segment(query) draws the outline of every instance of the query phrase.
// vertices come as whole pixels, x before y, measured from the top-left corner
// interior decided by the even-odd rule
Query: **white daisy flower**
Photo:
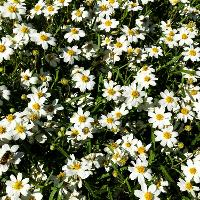
[[[109,101],[114,100],[114,101],[118,99],[121,95],[120,91],[121,87],[120,85],[117,85],[117,83],[112,81],[111,79],[108,83],[107,80],[104,80],[104,87],[106,88],[101,90],[104,92],[102,96],[106,98]]]
[[[81,109],[79,106],[78,111],[77,113],[73,113],[75,114],[70,118],[70,122],[78,125],[82,128],[86,127],[90,127],[92,122],[94,122],[94,119],[92,117],[88,117],[90,116],[90,112],[88,111],[84,112],[82,109],[82,107]]]
[[[9,60],[10,58],[10,54],[11,56],[14,52],[12,48],[11,47],[12,43],[8,38],[4,37],[2,37],[0,43],[0,64],[5,58],[5,60]]]
[[[173,126],[168,126],[169,127],[162,129],[161,131],[155,130],[157,131],[154,131],[155,136],[156,135],[155,141],[160,141],[161,146],[165,147],[166,146],[170,148],[171,148],[177,143],[177,139],[176,138],[178,135],[178,133],[174,131],[173,130]]]
[[[34,8],[30,10],[31,18],[32,18],[36,15],[41,15],[42,13],[42,11],[45,6],[45,2],[43,0],[39,0],[38,3],[35,4]]]
[[[186,191],[190,193],[192,193],[190,194],[194,197],[196,197],[196,196],[195,192],[200,190],[199,187],[193,185],[191,181],[192,180],[187,179],[185,180],[181,178],[179,178],[179,182],[177,184],[179,187],[181,191]]]
[[[158,58],[159,56],[163,56],[163,53],[161,52],[163,52],[160,46],[159,47],[155,46],[152,46],[152,47],[145,49],[149,52],[149,56],[152,57]]]
[[[26,196],[27,195],[29,190],[31,186],[28,184],[29,180],[29,178],[22,179],[22,173],[18,173],[16,178],[14,175],[12,175],[10,176],[10,180],[6,181],[6,191],[9,197],[13,197],[17,198],[22,194],[24,196]]]
[[[144,184],[141,184],[141,190],[136,190],[134,191],[134,195],[140,199],[138,200],[159,200],[161,199],[157,196],[159,195],[159,191],[157,190],[156,185],[153,184],[148,187],[147,187],[146,183],[142,183]]]
[[[75,46],[71,47],[68,47],[64,49],[63,48],[63,53],[59,56],[65,60],[63,61],[70,64],[74,64],[74,62],[75,60],[79,60],[79,55],[81,52],[80,48],[79,50],[78,47],[79,46]]]
[[[34,125],[32,124],[27,123],[29,122],[23,121],[21,119],[21,122],[17,122],[14,128],[12,137],[13,137],[14,140],[18,140],[19,139],[23,140],[27,137],[25,136],[30,136],[34,134],[29,130],[32,129]]]
[[[152,123],[153,128],[156,128],[157,127],[161,129],[165,126],[168,125],[170,125],[170,122],[172,114],[170,112],[166,113],[165,112],[165,108],[163,107],[155,107],[153,112],[153,110],[149,110],[148,113],[149,118],[150,116],[149,123]]]
[[[105,19],[101,19],[101,23],[98,27],[101,29],[99,30],[105,30],[106,32],[110,32],[110,30],[116,28],[118,26],[119,22],[114,19],[107,18]]]
[[[70,29],[69,32],[64,35],[64,38],[67,39],[67,40],[70,44],[73,40],[77,41],[80,40],[81,37],[85,37],[85,32],[79,28],[76,28],[74,27]]]
[[[20,21],[22,20],[22,19],[21,15],[25,15],[26,13],[26,7],[21,4],[17,4],[9,2],[4,2],[3,6],[0,6],[0,10],[3,17],[11,19],[16,19]]]
[[[174,92],[172,91],[170,91],[166,89],[165,91],[160,93],[160,94],[163,99],[159,100],[159,104],[163,107],[166,107],[169,111],[176,110],[178,105],[178,100],[180,100],[176,97],[174,97]]]
[[[193,112],[191,107],[190,105],[186,105],[183,103],[182,103],[178,113],[176,117],[181,120],[184,121],[185,124],[188,120],[193,120],[194,116],[194,112]]]
[[[72,80],[73,80],[77,83],[75,83],[75,88],[79,88],[81,92],[86,92],[84,91],[89,90],[91,91],[94,87],[95,84],[94,79],[95,77],[92,75],[90,75],[90,70],[85,70],[80,73],[76,73],[73,75]]]
[[[56,45],[56,39],[53,37],[52,36],[50,33],[46,33],[43,31],[39,33],[35,33],[31,34],[31,40],[35,42],[38,45],[42,45],[42,48],[45,50],[47,50],[49,45],[54,46]]]
[[[130,179],[133,180],[138,179],[138,182],[141,184],[146,181],[145,180],[145,179],[150,180],[151,180],[152,177],[151,174],[152,173],[150,169],[147,169],[148,163],[148,161],[144,159],[143,160],[139,159],[137,159],[136,162],[132,161],[131,160],[131,165],[132,163],[133,167],[128,167],[128,171],[132,173],[129,176]]]
[[[194,180],[195,183],[200,183],[200,162],[198,161],[193,161],[190,159],[188,160],[187,161],[187,165],[181,165],[181,170],[182,168],[183,173],[186,177],[186,179],[190,180]]]
[[[200,48],[198,47],[194,48],[196,47],[191,46],[189,47],[184,47],[184,52],[181,54],[184,56],[183,60],[186,61],[190,60],[189,59],[193,62],[198,61],[200,61]]]
[[[21,75],[21,84],[29,87],[30,86],[33,84],[33,85],[37,83],[38,79],[37,77],[33,76],[33,71],[30,71],[28,68],[24,73],[22,70]]]
[[[58,6],[54,4],[55,5],[46,5],[43,9],[44,16],[48,18],[56,14],[57,12],[58,14],[59,7]]]
[[[81,7],[78,9],[73,11],[71,15],[72,15],[72,20],[78,22],[80,22],[84,19],[89,17],[89,12],[87,11],[85,11],[85,7]]]
[[[106,115],[101,115],[101,119],[99,120],[99,124],[100,123],[102,127],[107,127],[109,129],[117,129],[117,126],[121,125],[120,124],[120,122],[114,119],[113,115],[110,113],[109,114],[108,113],[106,117]]]
[[[93,173],[90,171],[90,167],[87,163],[86,161],[80,161],[76,160],[74,155],[70,155],[70,158],[66,160],[66,165],[63,166],[62,169],[68,176],[72,176],[77,175],[82,179],[85,179]]]

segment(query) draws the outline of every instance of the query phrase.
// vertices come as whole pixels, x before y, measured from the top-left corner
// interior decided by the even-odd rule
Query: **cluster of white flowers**
[[[199,33],[199,18],[200,10],[196,2],[187,0],[165,0],[161,1],[151,0],[87,0],[83,1],[61,0],[39,0],[38,2],[26,0],[7,0],[0,2],[0,161],[0,183],[3,187],[0,197],[3,200],[19,200],[64,199],[75,200],[98,199],[97,194],[103,199],[105,192],[95,194],[95,187],[102,191],[106,190],[110,199],[121,199],[111,193],[123,187],[125,199],[137,197],[141,200],[152,200],[167,199],[174,195],[171,186],[181,192],[176,199],[182,199],[182,191],[185,199],[200,198],[200,153],[198,149],[199,142],[200,112],[200,68],[198,64],[200,60]],[[109,182],[101,184],[104,177]],[[116,188],[111,186],[116,183]],[[110,185],[114,177],[115,181]],[[129,198],[125,195],[130,193]]]

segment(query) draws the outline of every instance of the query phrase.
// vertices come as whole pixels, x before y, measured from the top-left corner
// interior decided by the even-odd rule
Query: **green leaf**
[[[87,189],[92,196],[93,197],[97,199],[98,198],[95,194],[94,191],[87,182],[88,181],[84,181],[84,184]]]
[[[167,171],[166,168],[162,165],[161,164],[160,168],[163,174],[168,181],[174,183],[174,181]]]
[[[113,200],[112,194],[109,187],[107,185],[108,197],[109,195],[109,200]]]
[[[155,154],[153,150],[150,150],[150,155],[148,160],[149,164],[150,166],[154,160],[155,156]]]
[[[49,200],[54,200],[55,198],[54,197],[58,189],[57,187],[53,187],[53,189],[49,197]]]

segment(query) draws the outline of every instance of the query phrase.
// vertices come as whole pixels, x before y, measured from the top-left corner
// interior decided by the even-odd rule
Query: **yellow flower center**
[[[57,176],[58,179],[60,179],[64,178],[65,174],[64,172],[60,172]]]
[[[127,158],[126,156],[123,157],[119,160],[121,161],[119,161],[122,166],[124,166],[126,164]]]
[[[131,8],[133,8],[137,7],[137,3],[135,3],[131,2],[130,4]]]
[[[117,48],[120,48],[124,45],[120,42],[116,42],[115,45]]]
[[[144,79],[145,82],[149,82],[151,79],[151,77],[147,76],[145,76]]]
[[[47,7],[47,10],[50,12],[54,11],[54,7],[51,5]]]
[[[113,96],[116,92],[113,88],[108,89],[107,91],[109,95]]]
[[[147,71],[148,70],[148,66],[146,65],[145,64],[142,68],[142,71]]]
[[[6,132],[6,128],[4,126],[0,126],[0,135],[5,133]]]
[[[76,163],[75,163],[69,167],[72,169],[75,170],[79,170],[81,168],[81,164],[78,162]]]
[[[133,53],[133,48],[132,47],[128,47],[127,52],[129,55]]]
[[[115,114],[117,118],[121,118],[122,115],[121,112],[116,112]]]
[[[145,171],[145,167],[143,166],[137,166],[136,168],[138,172],[143,174]]]
[[[196,50],[192,49],[190,50],[189,51],[189,55],[192,56],[196,56],[197,54]]]
[[[8,8],[9,12],[14,13],[18,12],[17,11],[17,7],[12,5],[11,4]]]
[[[0,47],[0,53],[3,53],[6,49],[6,47],[5,46],[1,44]]]
[[[174,99],[170,96],[167,96],[165,99],[166,102],[169,103],[173,103]]]
[[[110,4],[114,4],[115,2],[115,0],[108,0]]]
[[[78,34],[79,33],[78,29],[74,28],[72,28],[71,31],[72,34]]]
[[[19,4],[20,2],[20,0],[12,0],[13,3]]]
[[[38,98],[40,98],[44,96],[44,92],[43,94],[40,90],[37,94]]]
[[[71,56],[75,55],[75,52],[74,51],[70,49],[70,50],[67,51],[67,54]]]
[[[105,39],[106,44],[109,44],[110,42],[110,40],[107,36]]]
[[[31,78],[27,75],[24,75],[23,78],[23,79],[27,81]]]
[[[181,112],[183,115],[188,115],[189,111],[187,108],[183,108],[182,107]]]
[[[171,42],[173,41],[173,37],[169,36],[167,36],[166,39],[166,41]]]
[[[159,189],[161,185],[161,181],[158,180],[156,184],[156,187]]]
[[[187,190],[191,190],[192,188],[192,184],[189,182],[187,182],[185,183],[185,187]]]
[[[37,4],[39,5],[35,5],[34,9],[36,12],[40,10],[41,10],[41,5]]]
[[[166,139],[170,139],[172,135],[171,133],[166,131],[166,132],[163,133],[163,137]]]
[[[42,34],[40,37],[41,40],[44,41],[48,41],[49,39],[50,38],[46,35]]]
[[[30,115],[29,118],[31,121],[35,121],[39,119],[38,115],[34,113]]]
[[[108,8],[106,4],[103,4],[99,7],[101,11],[105,11],[109,9]]]
[[[40,80],[44,82],[45,80],[46,82],[47,78],[44,74],[39,76]]]
[[[145,153],[145,148],[142,146],[137,149],[138,154],[142,154]]]
[[[32,106],[33,109],[38,111],[39,109],[40,111],[40,105],[38,103],[34,103]]]
[[[16,132],[19,134],[26,132],[25,131],[25,127],[23,125],[17,124],[15,128]]]
[[[111,147],[115,149],[116,148],[118,147],[118,144],[113,142],[114,143],[110,143]]]
[[[189,169],[189,172],[194,175],[194,173],[195,175],[197,171],[195,167],[193,167]]]
[[[169,36],[173,36],[172,37],[176,34],[172,31],[170,31],[169,34]]]
[[[154,53],[158,53],[158,48],[157,47],[153,47],[152,50]]]
[[[136,90],[132,90],[131,95],[133,98],[138,98],[140,95],[138,91]]]
[[[15,116],[11,114],[10,114],[6,116],[6,119],[10,122],[14,120],[15,118]]]
[[[114,154],[113,154],[112,158],[115,160],[116,160],[121,157],[119,153],[118,152]]]
[[[24,25],[21,29],[21,32],[24,33],[29,33],[29,29],[25,26]]]
[[[136,54],[140,54],[141,53],[141,49],[139,48],[135,48],[134,51]]]
[[[86,122],[86,117],[84,116],[79,116],[79,117],[78,121],[82,123]]]
[[[82,12],[79,8],[78,11],[77,9],[75,14],[77,17],[81,17],[82,16]]]
[[[77,130],[72,130],[71,135],[71,136],[76,137],[79,133],[79,131]]]
[[[22,181],[18,181],[18,179],[16,182],[12,184],[12,188],[16,190],[19,190],[23,188]]]
[[[110,20],[106,20],[105,23],[106,26],[110,27],[112,25],[112,21]]]
[[[66,1],[64,0],[59,0],[60,3],[64,3]]]
[[[114,119],[112,117],[108,117],[107,120],[108,125],[109,124],[113,123]]]
[[[160,121],[162,121],[164,118],[165,117],[161,114],[156,114],[156,119]]]
[[[190,94],[193,96],[197,95],[198,91],[199,90],[192,90],[191,89]]]
[[[146,192],[144,195],[145,200],[153,200],[153,194],[150,192]]]
[[[128,35],[133,35],[131,36],[135,35],[135,31],[131,29],[128,30]]]
[[[188,38],[187,34],[182,34],[182,39],[187,39]]]
[[[2,126],[0,126],[0,134],[4,134],[6,131],[6,127]]]
[[[83,128],[83,132],[86,136],[88,134],[90,129],[88,127],[84,127],[86,128]]]
[[[88,76],[84,75],[83,75],[81,79],[82,81],[86,83],[90,81],[88,80],[90,80]]]
[[[131,143],[127,142],[126,144],[125,142],[125,146],[129,148],[130,146],[131,148]]]

